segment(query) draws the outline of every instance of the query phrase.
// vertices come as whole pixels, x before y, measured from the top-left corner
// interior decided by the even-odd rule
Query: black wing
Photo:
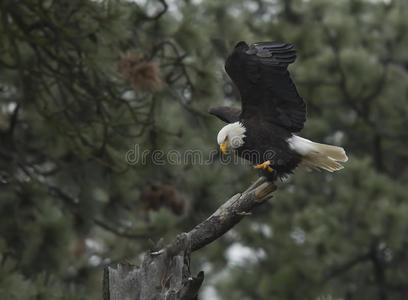
[[[220,107],[209,108],[209,113],[216,116],[223,121],[227,123],[233,123],[239,121],[240,113],[241,115],[241,110],[237,108],[231,107],[222,106]]]
[[[225,66],[226,71],[241,93],[242,111],[240,118],[244,119],[256,117],[283,127],[292,132],[300,131],[303,127],[306,117],[306,106],[303,100],[299,95],[294,84],[291,79],[287,70],[287,66],[296,60],[296,53],[291,44],[276,42],[269,42],[255,43],[249,46],[244,42],[240,42],[236,46],[233,52],[227,59]]]

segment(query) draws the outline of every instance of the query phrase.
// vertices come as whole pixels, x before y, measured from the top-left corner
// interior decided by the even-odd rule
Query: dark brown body
[[[254,165],[260,164],[268,160],[271,162],[271,166],[276,172],[279,177],[283,177],[286,175],[291,173],[298,165],[302,159],[301,155],[290,149],[287,140],[293,135],[289,131],[282,127],[254,118],[241,121],[246,129],[244,141],[244,145],[236,150],[239,156],[250,161]]]

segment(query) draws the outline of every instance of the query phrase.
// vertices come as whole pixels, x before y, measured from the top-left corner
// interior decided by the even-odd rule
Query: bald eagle
[[[306,104],[299,95],[287,69],[288,65],[294,62],[296,58],[296,52],[292,44],[277,42],[262,42],[249,45],[240,41],[226,60],[225,70],[238,89],[241,97],[242,109],[227,107],[213,107],[209,112],[229,124],[223,127],[218,133],[217,140],[222,152],[226,153],[227,149],[231,148],[240,156],[248,160],[270,178],[284,177],[291,173],[299,165],[312,169],[322,169],[332,172],[344,168],[339,162],[344,162],[348,159],[343,148],[335,146],[316,143],[294,134],[302,129],[306,120]]]

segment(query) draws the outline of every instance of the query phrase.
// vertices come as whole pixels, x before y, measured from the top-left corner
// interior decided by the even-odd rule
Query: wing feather
[[[249,46],[243,42],[239,42],[231,54],[227,59],[225,67],[228,74],[240,91],[242,104],[242,109],[241,118],[261,118],[267,121],[284,127],[292,132],[300,131],[303,127],[306,117],[306,106],[303,100],[299,95],[295,86],[287,70],[287,66],[296,60],[296,52],[293,45],[281,42],[269,42],[255,43]]]
[[[220,107],[214,107],[209,109],[209,113],[216,116],[217,117],[223,121],[227,123],[233,123],[239,121],[239,117],[241,113],[241,110],[237,108],[231,107],[222,106]]]

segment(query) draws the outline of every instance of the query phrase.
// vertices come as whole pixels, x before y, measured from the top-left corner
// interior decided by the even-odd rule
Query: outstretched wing
[[[264,120],[286,128],[291,132],[296,132],[302,130],[306,117],[306,106],[303,100],[299,95],[294,84],[291,79],[286,67],[295,61],[296,57],[296,53],[291,44],[276,42],[267,42],[255,43],[249,46],[244,42],[240,42],[236,46],[233,52],[227,59],[225,66],[226,71],[241,93],[242,111],[240,118],[244,119],[249,118],[261,118]]]
[[[231,107],[222,106],[220,107],[209,108],[209,113],[216,116],[223,121],[227,123],[233,123],[239,121],[239,117],[241,113],[241,110],[237,108]]]

